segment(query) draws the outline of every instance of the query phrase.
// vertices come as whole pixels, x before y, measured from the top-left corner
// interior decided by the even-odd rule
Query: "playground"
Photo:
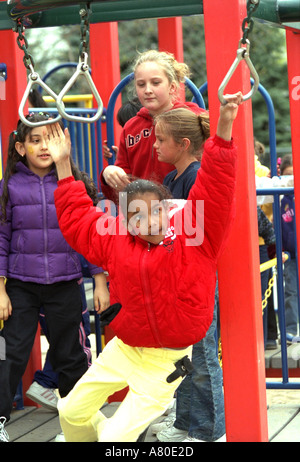
[[[267,389],[267,401],[268,437],[270,442],[300,442],[299,433],[300,397],[300,390],[295,390]],[[11,422],[8,429],[12,442],[51,442],[55,440],[56,435],[61,432],[58,415],[51,411],[41,407],[37,408],[32,405],[30,406],[25,406],[23,410],[14,410],[12,416]],[[104,414],[108,417],[112,415],[120,404],[118,401],[110,401],[102,410]],[[145,443],[159,443],[155,435],[151,433],[151,429],[148,429],[144,439]],[[47,351],[47,341],[42,337],[42,362]],[[94,356],[96,353],[96,340],[94,335],[92,335],[92,351]],[[198,454],[194,445],[195,455]],[[163,417],[157,420],[157,422],[161,421]],[[134,448],[134,444],[129,446]],[[295,381],[300,379],[291,379]]]
[[[75,162],[98,182],[99,173],[106,164],[102,154],[103,139],[107,139],[109,147],[117,143],[121,130],[116,121],[116,113],[121,104],[121,91],[133,79],[131,74],[121,81],[118,40],[118,22],[143,18],[158,18],[158,49],[173,53],[178,61],[184,61],[184,49],[181,31],[181,18],[187,15],[200,14],[204,16],[207,80],[199,89],[187,79],[186,84],[199,106],[204,107],[203,94],[207,95],[212,130],[216,128],[219,104],[225,93],[241,90],[245,99],[234,128],[234,136],[237,140],[239,161],[236,200],[237,214],[228,244],[218,266],[223,379],[225,404],[226,436],[228,442],[300,441],[299,422],[300,401],[277,403],[273,392],[294,392],[296,397],[300,388],[300,355],[298,342],[288,346],[286,340],[283,281],[282,242],[280,224],[280,194],[295,194],[295,215],[300,215],[300,137],[299,130],[300,108],[299,86],[300,78],[300,9],[298,0],[199,0],[177,1],[141,0],[94,1],[87,5],[78,4],[75,0],[58,0],[50,3],[45,0],[0,2],[0,35],[4,44],[0,53],[0,68],[5,84],[6,99],[0,100],[0,148],[3,168],[5,164],[6,141],[17,120],[28,112],[28,95],[33,86],[40,87],[56,104],[52,110],[54,120],[62,119],[70,131],[75,150]],[[257,91],[264,101],[269,123],[269,142],[272,177],[277,176],[277,164],[275,110],[267,88],[263,85],[252,61],[250,44],[257,20],[285,29],[286,38],[291,141],[294,171],[294,186],[256,188],[253,159],[253,119],[251,98]],[[57,95],[40,76],[34,66],[34,53],[26,39],[26,27],[37,28],[68,25],[81,24],[79,63],[73,63],[74,74]],[[276,303],[281,342],[277,349],[269,352],[264,350],[260,272],[257,221],[257,198],[266,195],[272,196],[277,257],[269,266],[276,269]],[[57,418],[39,408],[34,410],[33,403],[21,395],[20,408],[14,411],[11,428],[15,430],[15,441],[51,441],[60,430]],[[73,84],[80,76],[84,78],[90,90],[89,103],[84,109],[77,110],[69,109],[67,94]],[[34,371],[42,365],[41,339],[38,333],[23,381],[23,390],[30,385]],[[99,318],[89,306],[95,329],[95,354],[101,351],[102,345],[113,335],[107,327],[104,333],[99,331]],[[108,414],[114,411],[122,397],[116,395],[107,405]],[[144,441],[153,442],[153,437],[148,432]],[[104,37],[100,48],[97,40],[98,36]],[[295,232],[299,243],[300,232],[298,227]]]

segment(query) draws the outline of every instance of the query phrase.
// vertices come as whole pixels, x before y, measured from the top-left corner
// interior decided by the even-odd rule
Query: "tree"
[[[251,43],[250,50],[251,59],[260,77],[260,82],[270,94],[274,104],[276,120],[277,144],[279,148],[290,149],[290,131],[288,85],[285,40],[285,30],[255,21],[254,27],[249,37]],[[132,71],[132,64],[135,59],[137,51],[143,51],[150,48],[158,48],[156,20],[138,20],[119,23],[120,50],[121,72],[123,77]],[[183,17],[183,22],[184,60],[189,66],[192,74],[191,78],[198,88],[207,80],[206,73],[206,61],[204,27],[204,18],[202,14],[193,16]],[[269,143],[267,107],[261,95],[257,93],[253,98],[253,113],[254,135],[259,140],[268,148]],[[232,50],[233,60],[236,55],[236,50]]]
[[[256,21],[249,37],[251,44],[250,51],[251,59],[259,75],[261,84],[266,88],[272,98],[275,109],[276,119],[277,142],[279,149],[283,148],[290,149],[290,129],[287,66],[285,44],[285,29],[271,26],[266,23]],[[80,25],[44,29],[42,39],[39,29],[26,31],[29,43],[29,48],[33,55],[36,65],[36,71],[42,76],[56,65],[65,62],[78,62],[80,39]],[[132,72],[132,66],[137,54],[151,48],[158,48],[157,29],[157,19],[138,20],[119,22],[119,35],[121,78]],[[199,87],[206,81],[206,59],[205,50],[204,19],[203,14],[183,17],[184,58],[191,70],[193,82]],[[268,116],[265,102],[259,93],[252,98],[253,110],[254,136],[268,147]],[[55,92],[59,92],[75,70],[63,70],[49,78],[48,84]],[[84,78],[82,82],[78,82],[78,86],[74,86],[70,93],[84,93],[89,92]],[[133,86],[124,91],[122,98],[126,99],[132,96]],[[233,60],[237,50],[232,50]],[[187,94],[188,99],[192,96]]]
[[[44,28],[41,41],[41,29],[35,29],[27,30],[26,35],[29,45],[29,51],[33,56],[35,64],[35,69],[42,78],[55,67],[64,63],[78,63],[79,59],[80,35],[80,25],[74,25],[72,26]],[[70,68],[63,68],[52,74],[47,79],[46,83],[54,92],[58,94],[71,77],[75,71],[75,67]],[[73,86],[67,94],[76,94],[90,93],[90,89],[87,84],[84,78],[80,78]],[[43,96],[46,95],[45,91],[42,91]]]
[[[251,46],[251,59],[254,64],[260,78],[260,82],[269,93],[273,102],[275,113],[277,146],[279,151],[283,149],[290,149],[291,143],[289,106],[289,96],[286,52],[285,31],[279,28],[273,27],[265,23],[255,22],[253,30],[250,36]],[[257,94],[253,99],[253,116],[254,134],[267,148],[269,144],[268,131],[268,118],[266,106],[261,95]]]

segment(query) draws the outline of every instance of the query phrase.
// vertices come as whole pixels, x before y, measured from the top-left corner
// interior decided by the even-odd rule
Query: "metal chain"
[[[21,50],[23,50],[24,54],[23,61],[24,64],[27,69],[32,70],[34,66],[34,62],[33,58],[28,51],[28,42],[24,34],[25,29],[23,25],[22,20],[19,18],[16,23],[16,26],[14,30],[18,33],[17,42],[18,45]]]
[[[89,20],[90,12],[89,3],[85,8],[81,8],[79,12],[81,19],[81,26],[80,24],[81,32],[81,41],[79,51],[80,56],[83,57],[85,52],[86,53],[88,52],[89,40]]]
[[[260,0],[248,0],[247,5],[247,17],[245,17],[243,21],[242,26],[243,35],[241,41],[244,45],[245,44],[248,38],[248,34],[252,31],[254,23],[253,19],[252,18],[253,13],[255,12],[259,5]]]
[[[262,302],[262,310],[264,313],[264,310],[266,307],[268,303],[268,298],[271,296],[272,292],[272,286],[273,288],[275,278],[273,274],[272,278],[269,279],[268,287],[265,292],[264,296],[265,296],[263,301]]]
[[[222,344],[221,337],[219,337],[218,344],[218,359],[220,368],[222,368],[223,364],[222,363]]]

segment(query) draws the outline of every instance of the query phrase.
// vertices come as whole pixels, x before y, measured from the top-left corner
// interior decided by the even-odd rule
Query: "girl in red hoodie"
[[[206,141],[202,158],[201,165],[185,206],[171,217],[163,201],[167,196],[164,187],[147,180],[137,180],[127,185],[121,196],[124,208],[117,217],[110,217],[93,207],[82,183],[74,180],[70,167],[70,139],[67,129],[64,134],[57,124],[48,126],[47,142],[49,151],[56,164],[59,180],[55,195],[55,201],[60,228],[69,244],[91,262],[108,270],[111,278],[111,302],[120,304],[121,309],[111,322],[111,327],[116,335],[106,346],[88,371],[75,386],[68,396],[60,400],[58,405],[62,429],[67,441],[134,442],[153,420],[162,415],[171,401],[188,365],[187,358],[191,356],[192,345],[204,337],[212,321],[213,316],[217,261],[224,247],[234,215],[235,180],[236,174],[236,149],[231,138],[232,124],[237,114],[238,106],[242,101],[242,94],[227,95],[227,105],[221,106],[217,134]],[[112,417],[107,420],[99,410],[109,396],[128,385],[129,389],[126,397]],[[204,201],[205,214],[201,215],[202,207]]]
[[[154,117],[163,112],[180,107],[186,107],[198,114],[205,111],[196,104],[189,102],[179,103],[179,94],[180,86],[190,74],[188,66],[184,63],[179,63],[172,54],[155,50],[149,50],[139,55],[134,66],[134,79],[137,96],[143,108],[126,123],[121,134],[119,146],[115,164],[106,167],[100,175],[102,193],[109,199],[113,199],[117,196],[116,192],[123,189],[129,181],[128,175],[138,178],[144,178],[162,183],[166,174],[173,170],[174,166],[158,160],[156,150],[153,145],[155,141]]]

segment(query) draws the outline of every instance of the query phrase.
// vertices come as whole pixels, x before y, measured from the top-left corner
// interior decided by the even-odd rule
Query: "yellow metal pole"
[[[67,95],[63,98],[63,102],[67,102],[71,103],[74,102],[78,102],[83,101],[85,105],[86,108],[92,108],[92,105],[93,95],[89,94],[83,94],[81,95]],[[43,98],[45,102],[50,103],[50,102],[54,102],[54,99],[50,96],[44,96]]]
[[[260,272],[263,272],[268,269],[272,267],[277,265],[277,258],[274,258],[270,260],[261,264],[260,265]],[[288,255],[286,254],[284,254],[285,258],[284,262],[288,259]]]

